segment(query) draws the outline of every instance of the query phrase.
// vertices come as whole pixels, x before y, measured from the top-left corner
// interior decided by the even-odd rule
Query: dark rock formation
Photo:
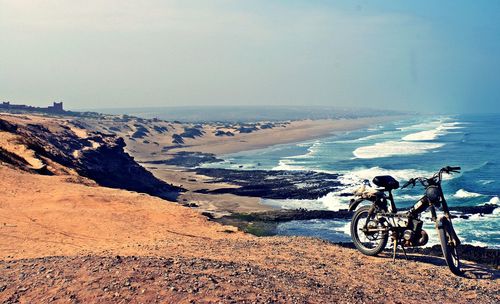
[[[153,128],[155,131],[161,134],[167,132],[168,130],[168,128],[164,126],[154,125]]]
[[[216,158],[213,154],[197,152],[188,152],[182,151],[175,154],[171,159],[152,161],[147,161],[143,163],[152,164],[161,164],[178,166],[188,168],[192,168],[198,166],[203,163],[219,162],[223,160]]]
[[[272,199],[316,199],[334,191],[342,191],[343,186],[338,179],[339,175],[306,171],[242,170],[219,169],[213,168],[198,168],[193,170],[198,174],[212,177],[214,183],[219,182],[224,182],[238,186],[234,188],[223,188],[212,190],[201,189],[196,192],[203,193],[211,193],[216,194],[229,193],[242,196],[248,196]],[[464,206],[450,207],[451,211],[460,212],[452,216],[467,219],[469,214],[490,214],[499,206],[494,204],[486,204],[479,206]],[[301,211],[310,213],[301,215],[299,211],[293,211],[295,217],[288,220],[299,220],[302,215],[303,219],[322,218],[339,218],[335,212],[329,211]],[[281,214],[282,218],[286,218],[292,211],[286,211],[285,213]],[[349,193],[339,193],[338,196],[353,196]],[[405,208],[399,211],[404,212]],[[187,167],[191,163],[186,163]],[[280,214],[272,213],[276,215]]]
[[[215,136],[234,136],[234,134],[232,132],[228,131],[217,130],[215,133]]]
[[[262,129],[270,129],[274,127],[274,124],[270,123],[267,123],[263,124],[259,127]]]
[[[141,139],[149,134],[149,131],[144,126],[139,124],[135,124],[136,130],[132,135],[131,137],[137,139]]]
[[[184,132],[180,134],[181,137],[186,138],[190,138],[195,139],[193,138],[203,136],[203,131],[197,128],[192,128],[186,127],[185,129],[184,127]]]
[[[254,126],[247,127],[243,126],[239,128],[238,129],[239,133],[250,133],[257,130],[258,129]]]
[[[483,204],[485,205],[475,206],[460,206],[450,207],[450,210],[460,212],[464,214],[492,214],[493,211],[499,206],[495,204]]]
[[[177,134],[173,134],[175,135],[172,135],[172,140],[173,138],[172,143],[175,144],[180,145],[184,144],[184,140],[181,135]]]
[[[275,199],[316,199],[325,195],[333,191],[340,191],[342,186],[338,179],[339,175],[335,174],[320,173],[309,171],[277,171],[255,170],[237,170],[206,168],[199,168],[194,170],[196,173],[214,178],[213,182],[225,182],[241,186],[238,188],[223,188],[210,191],[206,190],[200,190],[197,192],[219,194],[226,193],[230,193],[243,196],[248,196]]]
[[[83,153],[79,173],[94,180],[100,185],[115,188],[119,188],[146,193],[168,199],[175,200],[178,194],[182,189],[169,185],[162,181],[156,178],[148,171],[135,162],[131,156],[124,152],[125,143],[120,137],[111,144],[106,144],[95,150],[88,150]]]
[[[298,220],[325,219],[349,219],[352,217],[352,213],[345,209],[337,211],[323,210],[290,209],[288,210],[276,210],[263,212],[245,213],[237,213],[230,215],[224,217],[229,218],[233,218],[250,222],[256,221],[273,222],[282,222]]]

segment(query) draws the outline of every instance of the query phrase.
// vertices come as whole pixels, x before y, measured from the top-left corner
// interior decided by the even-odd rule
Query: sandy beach
[[[344,119],[314,120],[293,121],[284,127],[262,130],[256,132],[245,134],[236,134],[232,137],[223,137],[207,136],[200,138],[186,140],[186,147],[171,150],[174,151],[185,151],[211,153],[219,155],[251,150],[263,148],[279,144],[285,144],[310,140],[328,136],[336,133],[345,132],[368,127],[377,124],[382,123],[400,118],[399,116],[384,116],[382,117],[372,117],[366,118]]]
[[[404,116],[382,116],[347,119],[303,120],[280,122],[255,122],[251,123],[225,122],[183,123],[174,121],[148,120],[131,117],[123,119],[111,116],[97,119],[89,118],[79,120],[77,125],[68,124],[76,131],[82,132],[88,129],[106,133],[113,133],[123,138],[126,143],[126,151],[132,155],[140,162],[168,159],[178,152],[199,152],[220,155],[263,148],[275,145],[305,141],[368,127],[390,121],[401,119]],[[79,126],[82,121],[85,125]]]

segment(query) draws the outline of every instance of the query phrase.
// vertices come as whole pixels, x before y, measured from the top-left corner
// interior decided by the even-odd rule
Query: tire
[[[388,239],[388,232],[380,232],[369,235],[366,234],[360,230],[364,225],[369,214],[370,206],[363,206],[355,212],[351,221],[351,236],[354,244],[357,249],[364,254],[370,256],[375,256],[382,252],[386,246]],[[380,223],[373,220],[368,222],[373,225],[377,225],[377,227],[381,227]]]
[[[438,231],[442,249],[443,255],[448,266],[452,273],[459,276],[464,275],[460,269],[461,264],[459,258],[457,247],[450,241],[452,240],[451,233],[451,229],[454,229],[448,221],[444,221],[441,228],[438,228]]]

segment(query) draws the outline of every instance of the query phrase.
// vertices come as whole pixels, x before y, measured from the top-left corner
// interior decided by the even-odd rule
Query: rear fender
[[[357,199],[351,199],[349,206],[348,211],[355,211],[359,204],[365,200],[367,199],[359,198]]]

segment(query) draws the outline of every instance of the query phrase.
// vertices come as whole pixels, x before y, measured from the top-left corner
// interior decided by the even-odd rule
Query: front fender
[[[349,206],[348,211],[351,211],[349,212],[356,210],[357,206],[363,201],[366,199],[360,198],[356,199],[351,199]]]
[[[445,229],[450,235],[454,240],[457,245],[459,245],[461,244],[460,240],[457,235],[450,220],[445,216],[441,216],[436,223],[437,229]]]

